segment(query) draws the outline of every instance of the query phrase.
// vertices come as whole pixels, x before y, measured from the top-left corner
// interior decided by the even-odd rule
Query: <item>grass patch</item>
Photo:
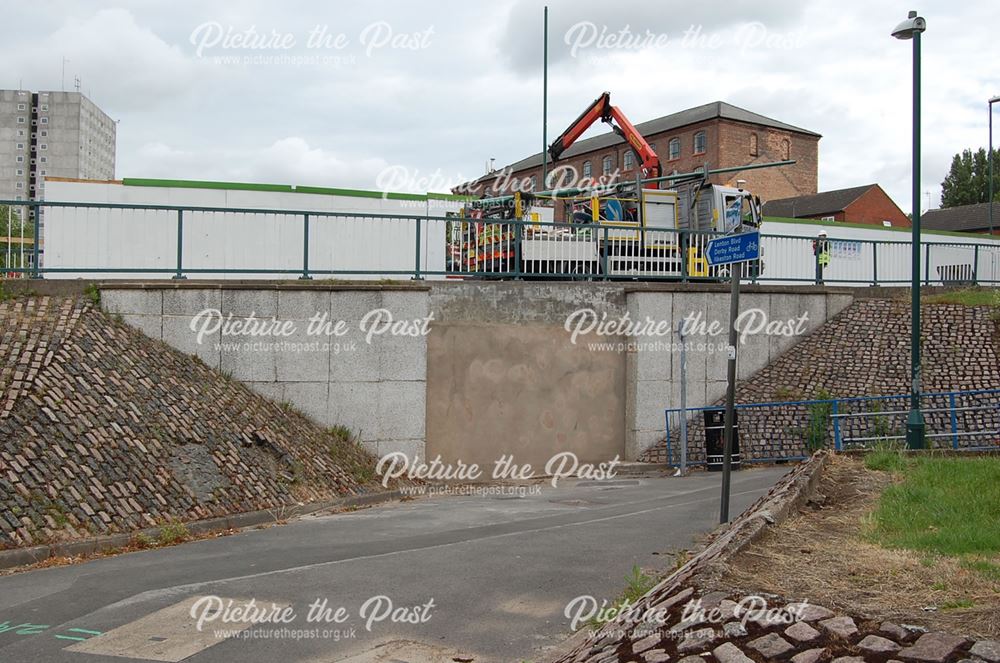
[[[870,470],[897,473],[903,472],[907,465],[905,454],[900,444],[889,441],[882,441],[876,443],[864,458],[865,467]]]
[[[885,489],[870,520],[871,536],[875,542],[890,548],[901,548],[944,555],[997,555],[1000,551],[1000,458],[990,457],[962,458],[944,458],[922,457],[909,460],[883,453],[869,455],[873,463],[894,468],[904,475],[903,481]]]
[[[967,306],[989,306],[1000,307],[1000,289],[980,288],[968,288],[924,297],[922,301],[927,304],[957,304]]]

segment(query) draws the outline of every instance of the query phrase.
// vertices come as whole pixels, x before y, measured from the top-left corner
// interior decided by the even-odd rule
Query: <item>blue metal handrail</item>
[[[895,401],[908,402],[910,394],[901,395],[865,396],[789,401],[777,401],[736,404],[736,410],[750,410],[755,408],[808,407],[814,405],[830,405],[835,450],[843,451],[845,438],[839,422],[846,417],[857,416],[893,416],[907,414],[908,408],[898,412],[870,411],[860,414],[850,414],[845,405],[862,403]],[[922,400],[947,398],[947,408],[925,408],[923,412],[947,412],[949,431],[945,433],[930,433],[928,438],[950,437],[953,449],[960,450],[960,438],[985,434],[979,431],[963,431],[958,429],[958,413],[969,409],[1000,410],[1000,398],[995,404],[976,408],[959,408],[958,399],[962,397],[993,395],[1000,397],[1000,389],[981,389],[921,393]],[[669,408],[665,410],[667,459],[672,466],[673,453],[671,416],[682,416],[682,408]],[[805,458],[806,456],[751,458],[749,453],[743,453],[743,460],[753,462],[773,462],[777,460],[793,460]],[[969,449],[1000,449],[1000,431],[985,431],[986,435],[997,433],[997,444],[992,445],[963,447]],[[697,407],[686,408],[688,414],[721,409],[721,404]],[[876,436],[880,439],[891,439],[897,436]]]

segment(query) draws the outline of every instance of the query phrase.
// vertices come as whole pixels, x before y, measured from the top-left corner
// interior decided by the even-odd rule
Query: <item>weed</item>
[[[609,609],[602,611],[606,618],[593,617],[589,623],[593,626],[598,626],[615,618],[619,612],[635,603],[655,586],[658,579],[644,573],[638,565],[634,565],[630,573],[625,576],[626,587],[619,598],[615,600]]]
[[[807,450],[811,453],[826,447],[827,433],[831,419],[832,409],[832,403],[828,402],[832,396],[825,390],[821,389],[816,393],[815,400],[822,401],[808,405],[809,418],[805,433]]]
[[[182,542],[190,538],[190,534],[185,524],[178,520],[173,519],[161,525],[159,530],[158,539],[159,545],[170,545]]]
[[[775,389],[774,395],[776,399],[787,401],[799,400],[801,397],[801,392],[792,387],[782,386]]]
[[[96,285],[91,283],[84,288],[84,296],[96,307],[100,305],[101,299],[101,295],[100,291]]]

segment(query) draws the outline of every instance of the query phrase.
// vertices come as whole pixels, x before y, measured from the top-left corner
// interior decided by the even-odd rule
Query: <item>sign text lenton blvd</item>
[[[760,232],[750,232],[730,235],[710,240],[707,249],[707,259],[711,266],[736,263],[759,259],[760,255]]]

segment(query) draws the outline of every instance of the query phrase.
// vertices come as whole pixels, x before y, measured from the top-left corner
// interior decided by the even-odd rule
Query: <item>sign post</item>
[[[707,257],[710,265],[730,264],[731,291],[727,372],[727,389],[724,426],[722,489],[720,513],[720,523],[729,522],[729,514],[731,478],[731,460],[734,438],[735,400],[735,391],[737,371],[737,352],[738,336],[735,324],[739,314],[739,286],[744,262],[760,259],[760,232],[737,233],[710,240],[707,250]]]

